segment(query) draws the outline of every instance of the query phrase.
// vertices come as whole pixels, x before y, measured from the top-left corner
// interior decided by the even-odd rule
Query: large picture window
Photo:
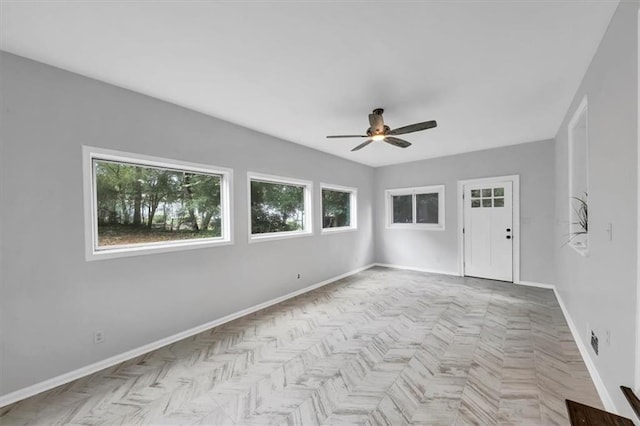
[[[351,230],[355,230],[357,226],[357,189],[333,185],[321,184],[322,218],[322,233]]]
[[[391,189],[386,191],[387,213],[387,226],[390,228],[408,228],[434,230],[444,230],[444,185],[439,185],[435,186],[430,186],[411,188]]]
[[[87,259],[127,256],[137,254],[197,247],[230,242],[229,210],[231,206],[228,199],[231,171],[206,166],[85,147],[85,190],[87,197]]]
[[[249,189],[250,221],[250,241],[308,235],[312,233],[311,217],[312,213],[311,204],[311,182],[300,180],[260,174],[248,173]]]

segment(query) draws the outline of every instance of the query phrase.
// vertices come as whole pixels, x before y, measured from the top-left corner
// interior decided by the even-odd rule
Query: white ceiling
[[[619,2],[602,0],[512,1],[161,1],[1,1],[0,42],[1,49],[171,102],[281,138],[373,166],[392,164],[507,145],[553,138]],[[355,153],[349,152],[361,139],[325,139],[326,134],[361,134],[368,126],[367,116],[375,106],[385,108],[385,122],[392,128],[435,118],[438,128],[403,136],[414,145],[404,150],[378,141]]]

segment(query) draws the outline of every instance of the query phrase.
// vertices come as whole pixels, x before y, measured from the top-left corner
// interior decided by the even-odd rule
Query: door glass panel
[[[490,188],[488,189],[482,189],[482,197],[491,197],[492,195],[492,189]]]
[[[438,193],[431,193],[427,194],[416,194],[416,223],[421,223],[438,224]]]
[[[471,190],[471,197],[474,198],[480,198],[481,194],[481,191],[478,189],[474,190]]]
[[[473,208],[477,208],[481,206],[481,202],[478,198],[477,200],[471,200],[471,207]]]
[[[393,208],[393,223],[413,223],[412,200],[412,195],[403,195],[399,196],[392,196]]]
[[[493,193],[494,197],[503,197],[504,195],[504,188],[502,187],[498,188],[494,188]]]
[[[482,202],[482,206],[485,207],[492,207],[492,199],[488,198],[490,199],[483,199]]]
[[[494,207],[504,207],[504,198],[495,198],[494,201]]]

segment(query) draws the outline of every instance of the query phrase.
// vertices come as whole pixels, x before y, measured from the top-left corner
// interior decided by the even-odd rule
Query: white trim
[[[464,202],[463,198],[464,190],[464,186],[470,184],[478,184],[511,181],[513,186],[512,191],[512,208],[513,222],[512,226],[513,254],[513,283],[520,283],[520,199],[520,182],[519,175],[502,176],[481,178],[462,180],[457,181],[458,219],[458,276],[464,276],[464,235],[462,231],[464,227]]]
[[[385,189],[385,221],[387,229],[429,230],[438,231],[445,231],[445,184],[439,184],[433,185],[417,187],[410,187],[390,189]],[[423,194],[429,194],[433,193],[438,193],[438,224],[416,223],[417,217],[417,209],[416,196]],[[412,195],[412,223],[393,223],[393,209],[392,196]]]
[[[529,281],[520,281],[518,282],[514,282],[514,284],[530,287],[540,288],[547,289],[555,290],[555,286],[551,284],[541,283]]]
[[[320,186],[320,198],[319,202],[320,208],[320,223],[319,228],[321,232],[321,235],[353,231],[357,230],[357,188],[336,185],[323,183],[321,181]],[[348,226],[323,228],[323,214],[322,191],[325,189],[338,192],[349,193],[350,195],[350,225]]]
[[[423,268],[414,267],[394,264],[378,263],[374,263],[373,266],[405,270],[429,273],[446,275],[455,276],[460,276],[457,272],[439,270]]]
[[[271,175],[253,172],[247,172],[247,190],[248,232],[248,242],[251,243],[282,239],[311,236],[313,235],[313,182],[311,181],[294,178]],[[276,184],[280,184],[296,186],[304,188],[304,208],[305,206],[303,225],[303,230],[297,231],[274,232],[258,234],[252,234],[252,227],[251,200],[251,183],[253,180]]]
[[[357,231],[357,228],[344,226],[342,227],[322,228],[321,233],[321,235],[327,235],[343,233],[348,232],[352,232]]]
[[[132,256],[153,254],[192,249],[221,246],[233,244],[232,210],[233,206],[232,199],[233,169],[145,155],[87,146],[82,146],[85,235],[85,260],[92,261]],[[124,245],[99,248],[97,244],[97,218],[94,214],[97,210],[96,189],[93,166],[93,160],[115,161],[129,164],[176,170],[192,171],[199,173],[219,175],[222,219],[222,237],[213,238],[186,240],[179,240],[160,242]]]
[[[553,290],[566,320],[573,337],[576,343],[582,358],[586,366],[600,398],[606,410],[615,413],[619,413],[601,378],[597,369],[590,356],[586,346],[565,305],[557,289],[554,286]]]
[[[142,346],[83,367],[10,393],[0,397],[0,408],[13,403],[64,384],[91,374],[181,340],[247,315],[308,292],[375,266],[375,264],[370,264],[287,294],[253,306],[201,325]]]
[[[585,145],[585,157],[586,161],[585,168],[585,183],[587,195],[589,186],[588,184],[589,136],[588,98],[586,94],[576,109],[568,125],[568,191],[569,195],[568,206],[568,215],[569,236],[571,236],[572,228],[572,219],[574,215],[574,206],[571,197],[580,197],[580,194],[572,194],[573,186],[573,177],[574,161],[573,157],[574,145],[574,130],[577,124],[584,115],[585,123],[585,132],[586,136]],[[588,233],[584,237],[586,246],[575,242],[571,241],[567,244],[582,256],[588,256],[589,247],[588,240]]]
[[[634,386],[636,394],[640,393],[640,226],[637,226],[640,222],[640,173],[637,173],[638,186],[637,209],[638,215],[636,224],[637,233],[636,237],[637,241],[637,258],[636,279],[637,283],[636,296],[636,330],[635,353],[635,363]],[[637,161],[636,170],[640,170],[640,7],[639,5],[638,18],[638,76],[637,83],[638,89],[637,98],[637,138],[638,136],[637,153],[638,156]]]

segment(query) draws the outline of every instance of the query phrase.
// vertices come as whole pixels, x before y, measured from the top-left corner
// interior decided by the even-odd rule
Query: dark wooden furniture
[[[592,407],[570,400],[566,400],[567,407],[570,421],[572,426],[634,426],[634,423],[630,419]]]

